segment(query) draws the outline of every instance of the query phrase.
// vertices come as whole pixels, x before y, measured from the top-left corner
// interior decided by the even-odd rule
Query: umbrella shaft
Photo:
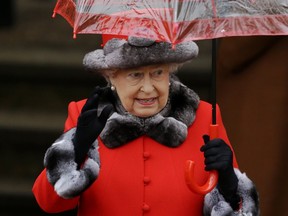
[[[216,75],[217,71],[216,69],[217,65],[216,66],[217,56],[217,43],[216,39],[212,39],[212,66],[211,83],[211,96],[212,112],[212,123],[213,125],[217,124],[216,115],[216,99],[217,93],[216,89],[217,85]]]

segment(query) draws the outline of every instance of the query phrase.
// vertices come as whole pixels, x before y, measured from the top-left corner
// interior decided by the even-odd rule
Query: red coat
[[[37,201],[42,209],[48,212],[58,212],[68,210],[74,208],[78,205],[78,216],[115,216],[134,216],[141,215],[158,216],[162,215],[169,216],[173,216],[177,215],[182,216],[198,216],[202,215],[203,203],[203,196],[192,193],[185,184],[184,173],[184,166],[187,159],[196,161],[195,176],[199,184],[206,182],[207,174],[204,170],[204,158],[203,154],[199,149],[203,144],[202,135],[208,134],[211,121],[211,107],[208,103],[201,101],[196,113],[196,119],[192,125],[188,128],[188,136],[185,142],[178,147],[174,148],[168,147],[158,143],[147,136],[142,136],[133,141],[115,149],[108,149],[99,138],[99,147],[101,166],[99,177],[82,195],[73,199],[65,200],[57,195],[54,191],[53,186],[48,182],[45,169],[38,177],[33,187],[33,192]],[[65,131],[76,126],[78,115],[85,101],[73,102],[69,104],[69,114],[65,126]],[[219,126],[219,136],[229,144],[225,129],[222,122],[220,112],[217,112],[217,119]],[[234,156],[234,165],[237,167],[236,161]]]

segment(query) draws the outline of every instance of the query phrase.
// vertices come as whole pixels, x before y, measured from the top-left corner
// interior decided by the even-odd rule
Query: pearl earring
[[[115,91],[116,87],[115,89],[115,86],[112,85],[111,88],[112,91]]]

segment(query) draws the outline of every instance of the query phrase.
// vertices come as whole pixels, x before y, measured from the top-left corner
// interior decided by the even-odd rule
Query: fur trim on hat
[[[93,71],[105,70],[114,69],[123,69],[139,67],[149,65],[161,64],[174,63],[183,63],[191,60],[196,57],[197,57],[199,49],[196,43],[192,41],[185,42],[177,44],[173,49],[171,44],[166,42],[154,42],[149,39],[129,37],[128,41],[121,39],[114,38],[108,41],[105,45],[103,49],[99,49],[89,53],[85,55],[83,62],[84,67],[88,70]]]
[[[233,211],[232,207],[225,200],[221,193],[215,188],[209,193],[205,196],[204,205],[204,216],[235,216],[239,215],[256,216],[260,215],[258,195],[255,186],[251,180],[247,177],[245,173],[241,173],[238,169],[234,169],[237,176],[239,180],[237,192],[242,200],[242,208],[238,211]]]
[[[53,185],[56,192],[59,196],[66,199],[76,197],[93,183],[97,179],[99,172],[99,166],[100,162],[98,150],[98,141],[96,140],[92,145],[88,153],[88,158],[80,169],[77,169],[77,164],[75,160],[74,146],[72,142],[72,139],[74,136],[76,128],[72,128],[72,129],[63,134],[60,138],[55,141],[52,145],[46,152],[44,159],[44,165],[46,168],[48,181]]]

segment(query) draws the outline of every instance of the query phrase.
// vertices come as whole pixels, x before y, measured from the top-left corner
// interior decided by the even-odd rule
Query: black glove
[[[90,97],[87,100],[81,111],[81,113],[78,119],[76,131],[74,136],[73,141],[75,152],[75,161],[78,165],[78,169],[82,163],[83,163],[90,148],[92,144],[97,138],[105,126],[106,122],[113,110],[112,104],[107,105],[103,110],[98,118],[97,111],[99,99],[105,90],[106,92],[108,88],[101,88],[97,86]]]
[[[229,145],[226,144],[223,140],[218,138],[211,140],[208,135],[204,135],[203,138],[205,143],[200,150],[204,152],[205,160],[205,170],[208,171],[213,170],[217,170],[219,174],[219,178],[217,187],[220,192],[228,203],[230,203],[231,207],[236,211],[239,207],[240,197],[237,195],[238,179],[234,171],[233,164],[233,153]]]

